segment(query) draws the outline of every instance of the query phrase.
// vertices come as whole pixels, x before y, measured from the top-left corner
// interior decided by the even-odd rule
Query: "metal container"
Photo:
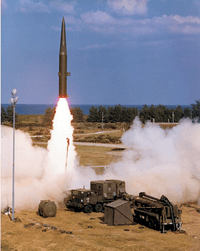
[[[43,217],[55,217],[57,210],[57,209],[56,205],[54,201],[46,200],[41,200],[41,201],[38,207],[38,214]]]

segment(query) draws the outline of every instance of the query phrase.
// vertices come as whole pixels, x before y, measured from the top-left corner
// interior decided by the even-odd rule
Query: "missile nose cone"
[[[65,25],[65,21],[63,16],[61,31],[61,35],[60,46],[60,54],[62,51],[62,54],[66,52],[66,40]]]

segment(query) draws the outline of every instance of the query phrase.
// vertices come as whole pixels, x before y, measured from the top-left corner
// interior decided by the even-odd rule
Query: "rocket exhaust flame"
[[[73,128],[71,125],[71,121],[73,118],[71,114],[70,113],[69,107],[66,99],[64,98],[60,98],[58,102],[55,115],[53,121],[53,129],[51,132],[51,139],[48,144],[49,156],[49,160],[53,169],[57,169],[54,171],[57,173],[64,173],[66,169],[67,159],[71,158],[70,157],[69,152],[73,146]]]

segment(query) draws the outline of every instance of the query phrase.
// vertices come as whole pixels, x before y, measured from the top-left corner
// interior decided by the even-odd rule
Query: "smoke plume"
[[[126,189],[128,193],[135,195],[143,191],[153,196],[159,197],[163,194],[167,196],[173,203],[178,203],[197,200],[200,196],[200,123],[193,123],[187,119],[182,120],[177,126],[169,130],[163,130],[158,125],[147,123],[144,128],[138,118],[135,119],[131,128],[121,137],[126,149],[124,150],[122,160],[117,163],[112,163],[107,169],[106,173],[102,176],[96,175],[92,168],[80,168],[77,158],[72,137],[71,118],[69,113],[69,117],[63,129],[58,129],[64,132],[64,136],[60,136],[56,128],[51,133],[51,139],[48,143],[48,148],[44,149],[40,147],[33,146],[29,134],[16,129],[15,139],[15,209],[20,210],[24,209],[29,210],[34,210],[38,207],[40,200],[46,199],[53,200],[57,203],[62,202],[66,195],[67,191],[72,188],[78,188],[84,185],[88,188],[90,180],[105,179],[120,179],[126,181]],[[1,199],[1,204],[2,210],[6,207],[12,205],[12,160],[13,156],[12,139],[13,128],[1,126],[1,186],[2,190]],[[59,137],[65,146],[63,153],[66,157],[61,161],[58,139]],[[70,138],[68,145],[66,138]],[[69,110],[68,106],[63,109]]]
[[[188,119],[184,119],[176,126],[168,130],[161,129],[158,125],[148,122],[143,128],[141,123],[137,117],[131,128],[122,137],[122,141],[127,149],[124,152],[122,160],[116,164],[111,164],[109,169],[110,173],[105,175],[120,178],[126,181],[127,192],[129,193],[138,195],[138,193],[143,191],[153,196],[159,197],[163,194],[167,196],[173,203],[180,203],[188,201],[196,201],[200,195],[200,123],[193,123]]]

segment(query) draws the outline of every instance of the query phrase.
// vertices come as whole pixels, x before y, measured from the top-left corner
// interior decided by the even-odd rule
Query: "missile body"
[[[59,73],[58,71],[59,79],[59,98],[66,98],[68,97],[67,92],[67,76],[70,76],[70,74],[71,73],[67,72],[67,54],[66,41],[65,24],[64,18],[63,16],[61,31],[60,51],[59,56]]]

